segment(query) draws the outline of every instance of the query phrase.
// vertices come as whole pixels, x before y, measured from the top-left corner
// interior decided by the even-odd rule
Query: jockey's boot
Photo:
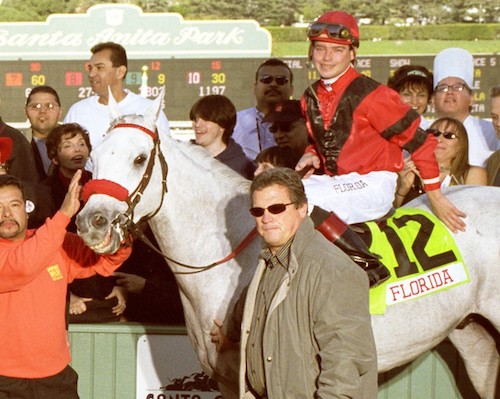
[[[362,238],[333,212],[328,212],[320,208],[315,206],[311,214],[311,218],[315,224],[315,228],[350,257],[351,259],[367,273],[369,280],[370,288],[378,285],[390,277],[390,272],[384,265],[380,263],[377,256],[371,253]]]

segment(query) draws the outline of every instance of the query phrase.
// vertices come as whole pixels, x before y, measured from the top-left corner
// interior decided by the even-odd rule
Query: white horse
[[[250,215],[249,182],[215,160],[198,146],[177,141],[164,132],[155,133],[155,123],[162,100],[157,99],[154,106],[144,116],[130,115],[116,118],[102,144],[93,151],[94,179],[85,189],[84,196],[89,199],[77,219],[79,234],[98,253],[113,253],[123,240],[128,226],[148,220],[161,249],[176,276],[182,299],[188,333],[199,360],[206,373],[217,380],[225,397],[234,396],[237,388],[238,354],[233,351],[217,353],[209,335],[214,319],[224,320],[252,276],[261,246],[259,238],[245,239],[254,227],[254,220]],[[467,232],[455,234],[456,243],[469,270],[470,282],[442,292],[388,307],[385,314],[372,317],[380,372],[405,364],[432,348],[448,336],[463,356],[471,381],[482,398],[493,399],[499,363],[499,356],[493,339],[474,323],[462,330],[454,329],[468,314],[477,313],[489,320],[496,330],[500,331],[500,239],[500,189],[489,187],[459,188],[449,191],[448,196],[457,207],[466,212]],[[411,206],[429,210],[428,204],[424,197],[413,202]],[[111,117],[118,117],[115,110]],[[248,240],[248,245],[239,245]]]

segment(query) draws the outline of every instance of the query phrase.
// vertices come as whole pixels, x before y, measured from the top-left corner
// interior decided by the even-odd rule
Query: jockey
[[[305,116],[311,143],[295,167],[297,171],[310,169],[304,174],[304,185],[311,204],[331,212],[321,212],[321,216],[310,214],[316,224],[327,225],[333,236],[342,236],[348,230],[347,225],[381,218],[391,210],[396,188],[397,174],[404,166],[403,149],[409,152],[419,172],[432,207],[437,216],[454,232],[464,229],[465,224],[460,218],[466,215],[456,208],[440,191],[439,171],[434,152],[437,140],[419,128],[420,115],[407,104],[403,104],[397,92],[357,72],[354,66],[359,40],[359,31],[355,18],[343,11],[331,11],[323,15],[309,26],[307,33],[310,43],[309,58],[321,78],[304,91],[300,105]]]

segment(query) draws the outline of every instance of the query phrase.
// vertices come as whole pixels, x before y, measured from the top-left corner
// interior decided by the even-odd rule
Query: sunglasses
[[[285,122],[277,124],[276,123],[270,126],[269,130],[271,133],[275,133],[279,130],[282,132],[286,133],[290,132],[290,131],[292,127],[292,123],[283,123]]]
[[[462,83],[455,83],[457,84],[449,85],[443,84],[436,86],[436,87],[435,91],[441,93],[448,93],[450,90],[454,92],[460,92],[464,90],[466,88],[466,84]]]
[[[429,134],[433,134],[432,135],[437,138],[438,137],[442,134],[444,138],[449,140],[453,139],[458,138],[457,134],[450,132],[444,131],[446,132],[442,132],[436,129],[428,129],[425,131]]]
[[[256,217],[260,217],[264,215],[265,210],[267,210],[272,214],[278,214],[283,213],[286,209],[286,207],[293,204],[293,202],[286,204],[279,203],[281,204],[275,204],[271,205],[266,208],[257,207],[253,207],[249,210],[252,216]]]
[[[260,82],[264,84],[271,84],[274,80],[278,85],[282,86],[286,84],[289,80],[286,76],[280,75],[275,76],[269,75],[262,75],[259,79]]]
[[[310,24],[307,31],[307,36],[310,38],[314,38],[320,36],[324,31],[330,39],[336,39],[346,41],[351,41],[353,45],[357,45],[359,42],[351,33],[349,29],[343,25],[335,24],[331,24],[319,22],[315,22]]]

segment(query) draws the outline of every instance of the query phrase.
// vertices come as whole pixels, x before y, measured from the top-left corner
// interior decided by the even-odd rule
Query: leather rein
[[[132,232],[149,247],[165,259],[189,270],[184,272],[180,271],[174,271],[173,274],[194,274],[209,270],[234,258],[247,247],[257,234],[255,227],[230,254],[223,258],[208,265],[198,266],[189,265],[178,261],[171,258],[162,253],[160,249],[155,246],[143,232],[140,225],[154,217],[161,210],[165,195],[168,191],[167,183],[168,165],[161,150],[159,137],[158,133],[138,124],[130,123],[119,123],[112,127],[113,129],[124,128],[130,128],[137,129],[150,136],[153,140],[154,145],[150,153],[149,160],[144,173],[140,181],[134,190],[129,195],[127,189],[117,183],[103,179],[91,179],[84,187],[82,193],[82,198],[85,203],[92,194],[105,194],[127,203],[128,207],[126,211],[118,215],[111,223],[111,227],[119,236],[121,241],[129,243],[128,232]],[[133,222],[134,210],[142,198],[144,192],[151,180],[156,155],[158,155],[162,172],[162,195],[158,206],[154,212],[144,216],[136,223]]]

